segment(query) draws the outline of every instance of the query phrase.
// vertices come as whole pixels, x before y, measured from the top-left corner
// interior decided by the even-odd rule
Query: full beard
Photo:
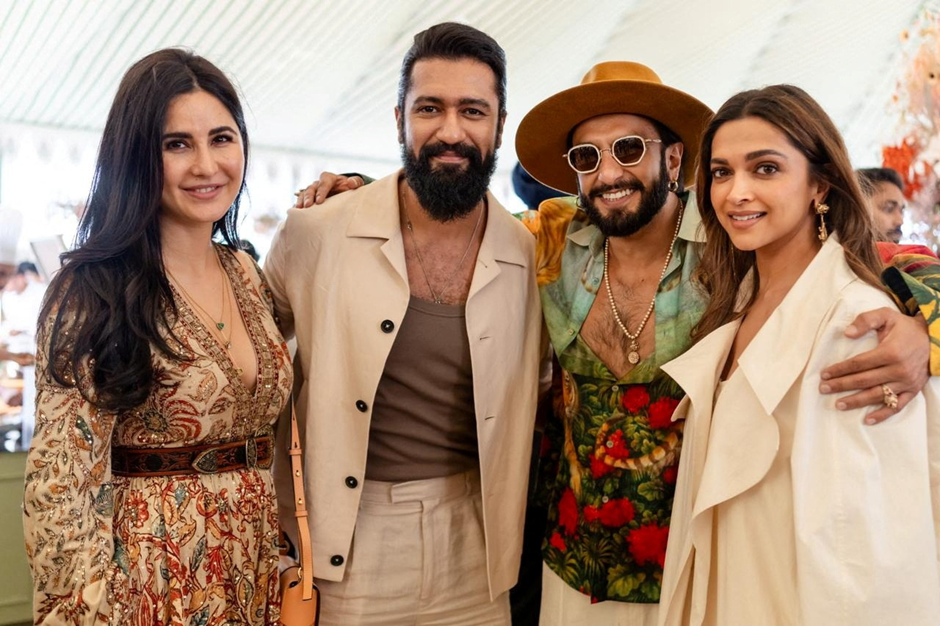
[[[495,151],[484,158],[479,150],[465,144],[452,144],[440,143],[425,145],[416,156],[410,145],[402,143],[402,157],[406,179],[422,206],[433,219],[440,222],[448,222],[468,215],[484,198],[496,166],[496,156]],[[466,169],[456,164],[446,164],[433,167],[430,159],[447,151],[451,151],[467,159]]]
[[[662,209],[668,198],[668,172],[665,159],[662,159],[658,178],[653,181],[648,188],[635,178],[619,181],[613,185],[596,186],[587,194],[579,189],[579,204],[590,220],[601,232],[606,237],[623,237],[632,235],[650,223]],[[594,203],[602,194],[625,189],[642,194],[636,212],[617,211],[604,216]]]

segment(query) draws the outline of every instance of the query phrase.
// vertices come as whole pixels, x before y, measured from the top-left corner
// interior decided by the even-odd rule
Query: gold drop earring
[[[829,209],[829,206],[823,203],[817,203],[814,199],[815,212],[819,217],[818,237],[820,241],[826,241],[828,237],[828,233],[825,220],[825,216]]]

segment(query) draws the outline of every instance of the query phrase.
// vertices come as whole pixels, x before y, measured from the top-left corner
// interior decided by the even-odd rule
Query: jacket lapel
[[[407,286],[408,279],[400,221],[400,209],[398,187],[401,170],[355,191],[356,198],[347,210],[355,211],[346,231],[346,237],[386,239],[380,248],[387,261]]]
[[[487,192],[487,223],[478,253],[476,264],[468,296],[468,302],[477,293],[496,278],[500,272],[499,263],[504,262],[526,267],[530,262],[518,240],[514,236],[519,226],[510,222],[517,221],[495,198],[491,193]]]
[[[739,359],[739,366],[766,414],[772,414],[783,398],[803,372],[825,317],[836,297],[846,285],[857,278],[846,264],[844,250],[833,235],[826,242]]]

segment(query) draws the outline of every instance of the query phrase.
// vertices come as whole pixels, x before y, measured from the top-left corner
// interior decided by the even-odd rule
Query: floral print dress
[[[262,274],[247,255],[217,247],[255,352],[258,370],[255,390],[247,389],[228,354],[177,292],[174,297],[180,314],[173,330],[193,360],[180,362],[153,350],[154,384],[149,398],[136,409],[117,414],[97,410],[75,387],[61,387],[45,372],[51,320],[42,324],[37,365],[37,432],[28,456],[24,510],[27,553],[34,577],[34,621],[49,624],[164,624],[171,625],[276,624],[279,614],[277,506],[270,469],[250,468],[220,473],[159,477],[126,477],[111,475],[111,447],[180,447],[243,440],[270,429],[288,400],[293,380],[287,348],[275,324],[272,299]]]

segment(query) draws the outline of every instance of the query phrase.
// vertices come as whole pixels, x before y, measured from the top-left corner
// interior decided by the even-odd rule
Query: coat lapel
[[[348,210],[355,211],[346,231],[346,237],[386,239],[380,248],[387,261],[407,286],[408,280],[400,221],[400,211],[398,185],[401,169],[399,171],[353,192],[356,196]]]
[[[504,262],[526,267],[530,262],[518,240],[513,236],[518,230],[517,224],[507,223],[517,221],[495,198],[491,193],[487,192],[487,224],[477,257],[477,260],[468,296],[469,300],[500,274],[499,262]]]

